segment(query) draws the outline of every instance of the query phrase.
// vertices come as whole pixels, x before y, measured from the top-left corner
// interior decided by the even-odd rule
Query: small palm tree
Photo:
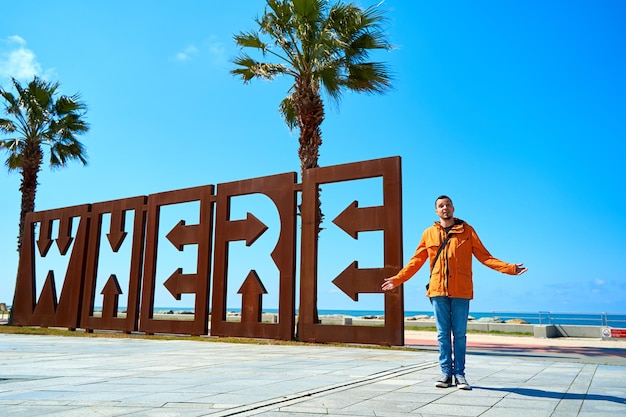
[[[318,167],[319,149],[322,143],[320,126],[324,119],[324,106],[320,94],[321,87],[333,99],[338,101],[345,90],[369,93],[381,93],[390,88],[390,75],[384,63],[367,61],[372,50],[389,50],[392,46],[386,41],[382,26],[384,20],[382,12],[375,6],[363,9],[354,5],[340,2],[330,6],[328,0],[266,0],[267,4],[263,17],[254,19],[258,26],[257,31],[241,32],[233,38],[240,48],[250,48],[259,52],[263,59],[271,57],[277,62],[259,62],[243,51],[233,61],[238,67],[230,72],[247,83],[256,78],[271,80],[280,75],[293,76],[294,82],[287,97],[281,102],[279,109],[290,129],[299,128],[299,156],[302,170]]]
[[[9,171],[20,170],[22,175],[20,190],[22,196],[18,240],[18,251],[21,247],[24,230],[25,215],[35,209],[35,199],[38,183],[38,177],[44,157],[44,145],[49,148],[49,163],[52,168],[65,166],[69,160],[77,160],[86,165],[86,149],[75,137],[86,132],[90,129],[84,119],[87,109],[85,104],[80,101],[79,95],[55,97],[59,84],[45,81],[36,76],[25,89],[16,79],[12,79],[13,86],[17,92],[16,96],[0,87],[0,95],[5,103],[5,113],[10,119],[0,118],[0,131],[10,138],[0,140],[0,149],[4,149],[10,153],[5,163]]]

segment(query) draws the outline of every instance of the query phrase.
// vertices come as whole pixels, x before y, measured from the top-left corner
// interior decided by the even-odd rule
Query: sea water
[[[506,321],[516,319],[523,320],[531,324],[556,325],[569,325],[600,326],[620,328],[626,328],[626,313],[594,313],[548,312],[544,311],[534,312],[512,311],[492,311],[488,312],[470,312],[470,320],[490,319],[500,321]],[[317,311],[319,316],[340,316],[356,318],[366,317],[371,318],[384,318],[384,311],[380,310],[344,310],[340,309],[334,310],[322,309]],[[184,311],[189,312],[193,312],[193,308],[167,307],[155,307],[154,312],[179,312]],[[416,317],[433,316],[433,311],[406,311],[404,315],[407,318]],[[278,314],[278,309],[263,309],[263,313]],[[241,308],[228,308],[227,312],[240,313]]]

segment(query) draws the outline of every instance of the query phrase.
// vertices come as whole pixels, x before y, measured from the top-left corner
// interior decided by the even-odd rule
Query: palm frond
[[[293,94],[291,94],[282,100],[279,107],[279,111],[286,123],[290,130],[295,129],[298,125],[297,118],[298,114],[293,104]]]
[[[11,153],[5,162],[5,166],[11,171],[20,169],[22,166],[22,157],[20,153]]]
[[[15,132],[16,128],[14,122],[8,119],[0,119],[0,129],[3,133],[8,134]]]
[[[255,60],[246,54],[241,54],[240,56],[235,58],[232,62],[240,67],[231,70],[231,74],[241,77],[245,84],[255,78],[261,78],[269,80],[273,79],[278,75],[284,74],[288,72],[287,68],[280,64],[269,64],[260,62]]]
[[[248,32],[242,32],[238,35],[233,36],[234,39],[237,45],[243,48],[255,48],[261,50],[264,55],[265,55],[267,49],[267,45],[260,39],[258,32],[250,31]]]
[[[321,70],[316,73],[317,77],[321,80],[321,84],[324,88],[325,92],[336,102],[340,101],[343,84],[342,82],[342,78],[340,75],[340,68],[336,65],[325,65]]]
[[[2,140],[3,148],[9,151],[9,158],[5,164],[13,169],[20,168],[24,160],[23,151],[28,148],[26,144],[31,143],[30,148],[38,148],[42,144],[50,145],[51,152],[51,165],[71,159],[75,159],[85,163],[85,148],[76,140],[76,136],[89,131],[89,126],[84,118],[87,108],[78,95],[54,97],[59,87],[59,82],[48,82],[36,76],[24,87],[16,80],[12,79],[17,95],[12,94],[4,90],[0,91],[1,95],[5,102],[5,112],[14,119],[0,119],[0,131],[7,133],[17,133],[21,136],[17,138]]]
[[[384,64],[376,62],[371,62],[367,63],[361,63],[349,65],[348,70],[348,75],[345,81],[345,86],[350,89],[361,92],[374,93],[381,93],[389,89],[391,85],[391,77]]]
[[[339,0],[333,4],[328,0],[266,0],[264,15],[255,19],[257,31],[242,32],[234,38],[240,47],[248,47],[262,53],[263,63],[244,52],[232,61],[237,66],[230,73],[239,76],[245,84],[255,78],[272,79],[281,74],[292,76],[294,81],[290,94],[280,103],[279,110],[290,130],[297,126],[298,115],[295,110],[306,111],[315,116],[306,118],[320,124],[324,117],[322,105],[318,95],[320,88],[334,101],[339,101],[343,92],[347,90],[369,93],[381,93],[391,88],[391,76],[385,63],[376,62],[369,57],[372,52],[393,49],[386,37],[384,25],[386,21],[384,11],[376,6],[365,8]],[[271,57],[278,58],[281,63],[277,64],[269,61]],[[309,132],[317,131],[318,127],[306,126]],[[312,109],[310,103],[314,103],[318,108]]]
[[[50,162],[50,167],[64,167],[68,161],[79,160],[83,165],[87,165],[86,151],[82,143],[74,139],[63,142],[56,141],[51,147],[50,151],[51,155]]]
[[[17,152],[23,142],[24,141],[18,138],[12,138],[10,139],[5,139],[1,141],[2,145],[0,147],[2,147],[6,149],[10,152]]]
[[[85,106],[80,100],[80,96],[76,94],[72,96],[61,96],[54,104],[54,111],[57,116],[62,116],[70,114],[77,114],[85,112]]]

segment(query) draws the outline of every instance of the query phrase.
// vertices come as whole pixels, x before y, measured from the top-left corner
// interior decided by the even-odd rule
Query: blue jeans
[[[446,376],[465,376],[466,336],[467,324],[469,312],[469,299],[455,298],[441,296],[432,298],[432,302],[434,309],[435,320],[437,329],[437,337],[439,348],[439,360],[442,374]]]

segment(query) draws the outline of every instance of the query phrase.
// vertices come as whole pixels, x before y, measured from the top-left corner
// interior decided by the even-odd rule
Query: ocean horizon
[[[626,313],[609,313],[603,312],[593,313],[559,312],[537,311],[539,312],[509,311],[469,312],[470,320],[484,320],[488,319],[505,322],[511,320],[524,320],[530,324],[547,325],[576,325],[626,328]],[[384,310],[356,310],[334,309],[318,309],[318,316],[337,316],[357,318],[384,318]],[[194,313],[194,307],[156,307],[152,310],[156,313]],[[433,317],[433,311],[424,310],[422,311],[405,311],[404,317],[408,319],[415,317]],[[277,314],[279,309],[263,309],[264,314]],[[227,313],[241,313],[241,308],[227,308]]]

